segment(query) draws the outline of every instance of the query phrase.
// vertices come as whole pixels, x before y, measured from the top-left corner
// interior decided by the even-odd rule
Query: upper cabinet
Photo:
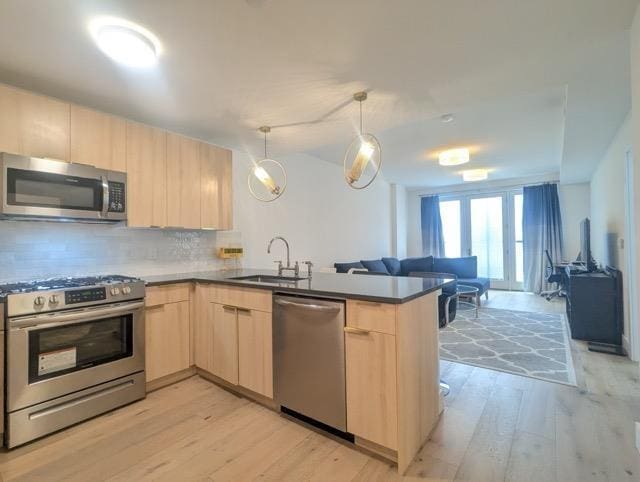
[[[166,154],[167,140],[167,135],[165,131],[133,122],[127,122],[126,129],[126,169],[127,175],[128,225],[132,227],[163,227],[167,225],[167,158]]]
[[[0,151],[33,157],[40,157],[91,165],[100,168],[127,173],[127,199],[128,225],[132,227],[171,227],[176,228],[226,230],[232,229],[232,154],[230,150],[149,126],[132,122],[94,110],[0,84]]]
[[[213,229],[228,230],[232,229],[232,176],[231,172],[232,158],[230,150],[200,142],[201,190],[201,228],[206,229]]]
[[[201,225],[200,142],[177,134],[167,133],[167,225],[171,227],[180,227],[194,229],[200,229]]]
[[[78,163],[86,164],[105,169],[124,172],[126,168],[126,121],[122,119],[93,110],[71,104],[70,111],[70,150],[69,161]]]
[[[0,151],[34,157],[42,157],[60,160],[69,160],[70,118],[70,108],[69,104],[57,100],[23,91],[0,84]]]

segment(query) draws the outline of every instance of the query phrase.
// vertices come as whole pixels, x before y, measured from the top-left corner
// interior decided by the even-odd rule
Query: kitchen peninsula
[[[370,276],[318,273],[307,279],[278,279],[276,271],[235,270],[185,273],[147,277],[146,318],[146,376],[149,389],[154,389],[190,375],[195,371],[202,376],[274,409],[281,408],[274,394],[274,356],[272,336],[275,313],[274,294],[344,302],[344,343],[346,382],[346,432],[353,435],[357,445],[397,462],[400,474],[404,472],[427,439],[440,414],[437,298],[442,286],[452,280]]]

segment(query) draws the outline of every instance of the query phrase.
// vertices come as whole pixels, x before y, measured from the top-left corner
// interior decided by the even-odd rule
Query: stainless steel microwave
[[[0,182],[2,190],[1,216],[7,218],[33,218],[103,222],[113,222],[127,220],[126,180],[126,173],[106,170],[87,165],[44,159],[21,156],[7,153],[0,153]]]

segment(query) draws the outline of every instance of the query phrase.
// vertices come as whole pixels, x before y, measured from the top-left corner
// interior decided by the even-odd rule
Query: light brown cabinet
[[[189,301],[163,304],[147,308],[145,314],[145,337],[146,381],[148,382],[189,368],[190,362]]]
[[[272,338],[272,317],[270,313],[253,310],[238,309],[238,384],[246,388],[269,398],[273,398],[273,361]]]
[[[347,427],[348,431],[368,440],[393,450],[397,450],[397,415],[396,341],[395,336],[371,331],[345,333],[347,406]]]
[[[191,295],[191,285],[187,283],[172,284],[150,287],[146,289],[145,306],[145,337],[146,381],[150,382],[166,376],[174,374],[187,369],[191,366],[191,307],[190,303]]]
[[[231,152],[230,150],[200,142],[201,197],[201,228],[206,229],[232,230],[232,191]]]
[[[128,225],[132,227],[163,227],[167,225],[167,195],[166,132],[162,130],[132,122],[127,122],[126,129],[126,160],[127,182],[128,216]]]
[[[200,142],[177,134],[167,133],[167,225],[171,227],[180,227],[192,229],[201,229],[201,195]]]
[[[70,108],[69,104],[50,98],[31,93],[0,84],[0,151],[27,156],[49,158],[65,161],[69,160],[70,120]]]
[[[251,309],[250,306],[267,307],[264,297],[272,294],[266,291],[227,287],[214,285],[197,285],[196,289],[195,354],[196,366],[232,384],[240,386],[269,398],[273,398],[273,368],[272,357],[271,312]],[[236,301],[237,305],[226,303],[228,301]]]
[[[90,109],[75,105],[70,105],[70,151],[69,160],[72,162],[91,165],[99,168],[123,172],[126,170],[126,120]]]
[[[232,171],[232,154],[230,150],[183,136],[133,122],[81,106],[75,105],[0,84],[0,152],[74,162],[127,173],[128,178],[127,199],[128,225],[132,227],[167,227],[193,229],[227,230],[233,228]]]
[[[213,308],[209,311],[212,315],[213,333],[213,374],[235,385],[238,385],[238,334],[237,311],[235,307],[213,303]]]

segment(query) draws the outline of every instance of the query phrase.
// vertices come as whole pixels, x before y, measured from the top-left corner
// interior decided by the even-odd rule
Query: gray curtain
[[[421,197],[421,222],[422,244],[423,255],[427,256],[431,255],[437,257],[444,257],[444,242],[442,224],[439,206],[439,195]]]
[[[544,184],[542,185],[523,187],[523,241],[524,263],[524,290],[536,293],[549,289],[545,279],[547,260],[544,250],[548,250],[552,260],[556,263],[561,261],[563,257],[563,239],[560,206],[556,184]]]

